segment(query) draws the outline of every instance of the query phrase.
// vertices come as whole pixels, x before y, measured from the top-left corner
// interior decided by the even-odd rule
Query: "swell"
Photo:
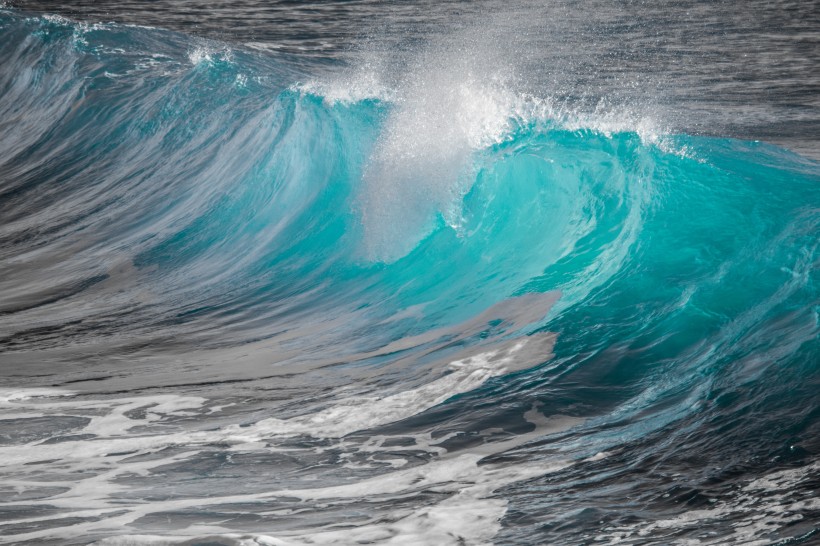
[[[293,85],[297,77],[268,57],[158,30],[112,25],[86,26],[64,20],[0,11],[3,69],[0,75],[0,294],[0,354],[11,372],[1,379],[9,388],[66,386],[104,393],[246,380],[268,385],[304,375],[289,388],[308,399],[312,414],[285,404],[259,409],[240,426],[225,419],[215,437],[200,431],[121,441],[121,449],[260,440],[308,431],[324,439],[369,430],[445,436],[438,445],[454,453],[483,444],[493,426],[527,438],[497,458],[532,462],[557,453],[580,464],[544,477],[530,468],[509,481],[512,508],[501,536],[511,541],[580,539],[593,528],[602,539],[634,538],[673,529],[679,539],[693,537],[698,521],[744,518],[753,508],[732,489],[762,474],[816,464],[818,448],[818,227],[820,223],[819,164],[769,144],[685,135],[658,135],[616,113],[598,117],[553,108],[549,100],[524,97],[480,80],[454,87],[437,72],[416,77],[404,95],[332,93],[321,86]],[[530,435],[533,412],[577,418],[569,432]],[[676,519],[682,512],[710,505],[711,494],[722,509],[691,519]],[[776,487],[765,509],[773,514],[793,499]],[[515,514],[563,514],[551,527]],[[624,512],[623,490],[636,482],[638,500]],[[578,509],[580,496],[596,506],[593,515]],[[361,406],[387,386],[390,396]],[[810,521],[816,505],[796,509]],[[350,402],[340,384],[360,397]]]
[[[5,25],[14,29],[4,54],[22,69],[3,71],[3,120],[25,120],[26,125],[4,133],[2,179],[4,297],[7,348],[43,349],[62,343],[62,334],[76,343],[98,342],[123,331],[160,342],[184,334],[198,347],[229,345],[264,337],[278,320],[309,321],[322,314],[356,317],[328,334],[338,340],[367,325],[376,344],[402,338],[420,328],[384,320],[410,308],[418,314],[409,321],[430,330],[465,320],[506,297],[535,292],[560,291],[561,299],[548,317],[531,325],[530,332],[549,326],[561,333],[569,368],[605,369],[579,356],[632,349],[622,378],[615,363],[611,372],[625,381],[646,376],[710,377],[726,362],[738,367],[744,353],[760,355],[759,347],[737,353],[740,341],[753,339],[780,320],[788,320],[799,340],[810,341],[816,327],[816,284],[817,168],[814,163],[765,144],[684,136],[649,139],[640,133],[573,126],[566,120],[501,111],[508,118],[486,138],[448,156],[381,155],[398,107],[380,99],[337,101],[281,85],[264,85],[240,53],[197,50],[182,59],[148,48],[173,34],[111,25],[91,29],[54,18],[25,19],[4,11]],[[437,184],[455,187],[438,196],[401,194],[413,183],[429,184],[423,168],[453,159],[459,165]],[[384,261],[370,251],[368,235],[374,231],[402,252]],[[374,163],[388,160],[405,171],[367,180]],[[402,217],[410,206],[422,208],[423,222]],[[126,52],[92,42],[122,41]]]

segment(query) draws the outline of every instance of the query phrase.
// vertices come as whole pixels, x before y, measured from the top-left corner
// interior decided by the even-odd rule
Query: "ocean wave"
[[[698,541],[719,544],[812,535],[819,507],[808,497],[817,450],[819,164],[766,143],[674,133],[638,105],[599,103],[591,110],[555,97],[520,92],[501,72],[426,52],[399,77],[380,74],[372,64],[329,79],[304,79],[270,55],[156,29],[111,24],[93,25],[5,10],[0,13],[0,144],[0,357],[3,363],[0,430],[6,534],[18,542],[96,540],[102,544],[173,543],[205,537],[224,544],[311,544],[353,540],[397,543],[580,542]],[[748,515],[757,509],[773,516],[762,526]]]

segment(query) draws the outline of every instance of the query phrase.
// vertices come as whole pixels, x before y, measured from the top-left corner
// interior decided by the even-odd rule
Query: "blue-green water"
[[[78,22],[0,9],[0,419],[2,539],[17,543],[198,543],[253,544],[354,543],[472,544],[715,543],[810,543],[817,539],[820,402],[818,230],[820,223],[820,163],[770,143],[677,133],[632,102],[586,110],[565,98],[524,92],[474,58],[430,48],[396,82],[371,67],[315,77],[293,70],[293,59],[152,28]]]

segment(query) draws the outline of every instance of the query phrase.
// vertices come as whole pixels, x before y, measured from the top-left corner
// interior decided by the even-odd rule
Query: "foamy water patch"
[[[201,44],[188,51],[187,56],[192,65],[196,66],[213,65],[220,62],[233,63],[233,52],[228,46],[222,46]]]
[[[708,499],[712,507],[686,511],[669,518],[637,523],[630,526],[607,527],[595,538],[596,542],[613,545],[634,543],[635,541],[658,540],[670,541],[671,534],[706,528],[716,529],[722,526],[726,531],[713,538],[703,537],[694,542],[688,539],[672,540],[672,543],[689,543],[723,545],[736,544],[753,545],[784,544],[783,537],[768,534],[805,519],[803,513],[820,511],[820,500],[805,490],[805,483],[815,479],[820,468],[820,463],[815,462],[799,468],[776,471],[751,481],[725,497]]]
[[[84,424],[53,432],[53,438],[0,447],[0,456],[5,464],[3,484],[16,490],[15,497],[27,498],[28,509],[2,523],[19,542],[71,537],[91,537],[117,528],[136,531],[136,536],[105,537],[99,544],[173,544],[208,536],[226,544],[333,544],[348,537],[405,544],[485,544],[497,532],[507,504],[493,493],[505,484],[553,471],[569,463],[507,466],[480,463],[485,456],[513,447],[509,442],[491,442],[474,451],[451,453],[441,445],[453,434],[434,439],[430,433],[408,433],[401,438],[414,440],[411,452],[427,453],[430,460],[421,463],[404,448],[391,448],[389,435],[375,439],[342,438],[354,432],[393,423],[420,413],[460,393],[478,388],[491,378],[532,364],[529,343],[536,339],[533,350],[543,356],[553,344],[554,336],[545,334],[510,342],[450,362],[435,379],[411,390],[336,399],[330,407],[289,419],[265,419],[249,425],[213,425],[225,420],[223,400],[219,406],[202,397],[165,394],[108,399],[66,398],[74,393],[52,389],[5,391],[0,404],[14,408],[17,418],[51,418],[55,422],[83,415]],[[266,487],[228,488],[221,494],[204,497],[197,490],[147,502],[128,500],[140,495],[140,483],[153,483],[156,477],[198,466],[218,452],[229,457],[271,457],[278,453],[307,458],[319,456],[329,449],[340,450],[341,468],[354,473],[336,485],[317,486],[310,480],[300,482],[301,487],[284,487],[277,478]],[[328,506],[338,510],[364,499],[379,506],[379,514],[343,532],[332,526],[305,527],[279,534],[237,535],[229,524],[184,525],[165,536],[139,534],[142,521],[163,513],[264,504],[274,511],[318,510]],[[67,528],[39,527],[55,508],[76,523]],[[392,508],[396,500],[432,493],[439,499],[435,504],[413,503],[412,507]],[[305,436],[320,439],[294,448],[292,439]],[[11,499],[0,504],[13,509],[22,501]],[[533,439],[525,434],[513,442],[518,443]],[[363,457],[372,464],[353,464]],[[42,498],[35,497],[44,487],[47,492]]]
[[[337,104],[349,105],[371,100],[390,102],[394,101],[397,95],[396,91],[384,82],[379,72],[364,67],[352,73],[327,80],[311,80],[292,85],[291,90],[299,93],[321,97],[326,106],[331,107]]]

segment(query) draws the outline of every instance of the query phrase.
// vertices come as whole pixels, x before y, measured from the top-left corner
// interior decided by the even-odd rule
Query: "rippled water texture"
[[[751,3],[742,11],[723,3],[473,3],[21,2],[0,7],[0,543],[21,544],[812,544],[820,540],[820,358],[818,16],[806,2]]]

